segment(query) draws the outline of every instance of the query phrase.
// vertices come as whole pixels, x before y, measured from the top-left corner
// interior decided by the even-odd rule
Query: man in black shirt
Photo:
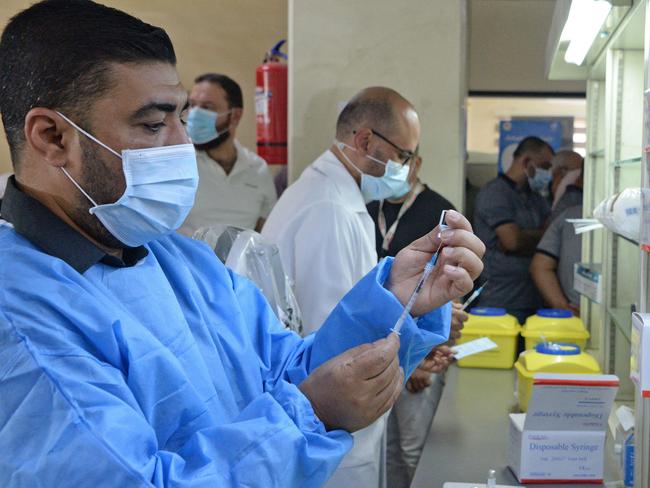
[[[414,181],[411,192],[397,200],[372,201],[366,206],[375,224],[377,252],[379,259],[388,256],[394,256],[415,238],[419,238],[431,231],[437,225],[442,210],[454,209],[453,205],[445,198],[432,190],[417,178],[417,174],[421,165],[421,159],[418,155],[412,162],[413,168],[411,172]],[[391,239],[385,239],[386,235],[394,225]],[[380,225],[380,217],[382,213],[386,228]]]
[[[411,483],[445,384],[444,373],[453,359],[448,346],[440,346],[432,351],[412,374],[390,414],[387,427],[387,486],[394,488],[408,488]],[[422,162],[416,151],[416,156],[412,159],[409,177],[411,191],[402,198],[395,200],[374,201],[366,206],[375,223],[376,243],[378,257],[394,256],[414,239],[425,235],[437,225],[443,210],[455,208],[450,202],[421,182],[418,177]],[[459,304],[453,304],[451,340],[459,337],[463,322],[467,319],[467,315],[459,309]]]

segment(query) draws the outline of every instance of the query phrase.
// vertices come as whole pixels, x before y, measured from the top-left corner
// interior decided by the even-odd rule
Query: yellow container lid
[[[528,317],[523,328],[522,336],[527,337],[539,337],[542,335],[559,335],[568,340],[573,339],[585,339],[589,337],[589,333],[586,329],[581,319],[574,316],[570,311],[558,309],[541,309],[535,315]]]
[[[467,334],[479,335],[484,336],[488,335],[497,336],[515,336],[519,334],[521,328],[515,317],[506,313],[505,309],[501,308],[485,307],[475,307],[469,310],[468,319],[464,325],[463,332]]]
[[[532,378],[535,373],[592,374],[599,374],[601,371],[598,362],[590,355],[580,350],[578,346],[573,344],[549,343],[537,344],[535,349],[528,350],[521,353],[517,362],[517,370],[525,377]]]

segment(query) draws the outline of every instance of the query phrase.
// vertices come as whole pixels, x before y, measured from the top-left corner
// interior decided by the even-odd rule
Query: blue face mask
[[[64,173],[79,190],[93,205],[89,212],[97,217],[111,234],[125,245],[133,247],[139,246],[178,229],[184,221],[192,208],[198,184],[198,173],[195,150],[193,144],[184,144],[122,151],[121,155],[79,127],[60,112],[60,116],[82,134],[122,159],[122,164],[126,185],[125,193],[114,203],[99,205],[92,199],[70,175],[64,167],[61,168]]]
[[[552,172],[549,170],[537,167],[535,167],[535,175],[532,177],[528,177],[528,182],[531,189],[539,193],[543,193],[546,192],[552,179]]]
[[[409,166],[398,163],[391,160],[385,162],[366,154],[367,158],[386,167],[385,168],[384,176],[378,177],[363,173],[348,157],[342,149],[347,148],[356,151],[356,149],[342,142],[335,141],[335,143],[347,162],[359,172],[361,176],[361,183],[360,188],[363,196],[366,203],[377,200],[392,199],[400,198],[408,193],[411,189],[408,180],[409,170]]]
[[[221,134],[217,128],[217,121],[220,116],[227,115],[230,111],[219,113],[198,107],[194,107],[189,111],[186,128],[188,135],[194,144],[205,144],[218,138]]]

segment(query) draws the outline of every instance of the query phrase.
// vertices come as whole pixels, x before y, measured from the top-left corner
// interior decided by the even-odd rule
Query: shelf
[[[635,403],[634,398],[628,399],[622,398],[614,401],[614,406],[612,410],[613,411],[614,411],[619,408],[619,407],[624,406],[631,408],[633,411],[635,408]]]
[[[637,247],[639,247],[639,243],[636,241],[620,234],[616,232],[612,231],[611,231],[614,235],[622,239],[627,242],[632,244]]]
[[[590,302],[595,303],[593,304],[600,305],[601,303],[601,302],[596,300],[593,296],[589,295],[579,291],[576,292],[580,295],[580,296],[585,298]]]
[[[640,164],[644,158],[640,157],[633,157],[635,158],[631,158],[619,160],[614,161],[613,165],[615,168],[628,167],[633,167]]]
[[[629,394],[620,393],[620,389],[619,392],[616,397],[615,401],[619,404],[625,404],[629,406],[634,404],[635,401],[634,394],[631,395]],[[626,380],[628,380],[629,381],[630,380],[626,378]]]
[[[610,232],[615,236],[620,238],[627,242],[632,244],[635,246],[640,248],[640,244],[636,241],[620,234],[609,228],[605,226],[603,228]]]
[[[603,149],[598,149],[591,152],[587,155],[591,158],[597,158],[604,157],[605,153],[604,147]]]
[[[631,317],[632,313],[630,307],[620,307],[608,308],[608,313],[612,321],[621,332],[628,342],[630,341],[631,331],[631,323],[632,319]]]

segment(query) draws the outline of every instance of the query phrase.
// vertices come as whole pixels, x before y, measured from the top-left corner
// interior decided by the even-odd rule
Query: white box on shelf
[[[587,297],[591,300],[597,303],[601,303],[602,299],[603,289],[600,269],[599,266],[593,266],[583,263],[574,263],[574,290]]]
[[[632,313],[631,345],[630,376],[644,398],[650,398],[650,314],[640,313]]]
[[[619,384],[618,377],[611,375],[536,374],[527,414],[510,414],[510,435],[508,453],[508,465],[521,483],[574,483],[578,482],[593,483],[602,483],[607,422]]]

